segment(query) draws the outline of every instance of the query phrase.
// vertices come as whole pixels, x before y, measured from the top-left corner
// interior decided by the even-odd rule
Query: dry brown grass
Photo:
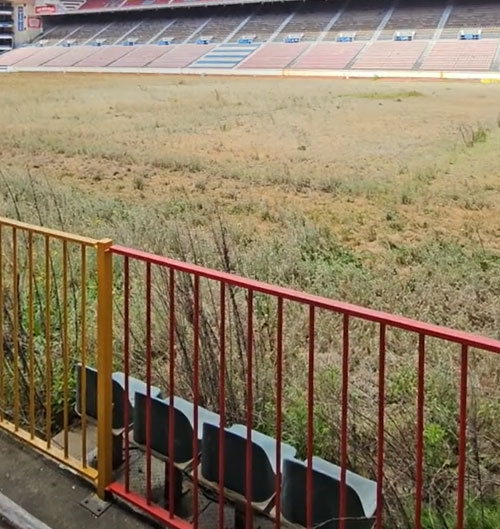
[[[497,337],[500,326],[499,190],[500,132],[497,121],[500,86],[474,84],[245,79],[236,80],[142,76],[10,75],[0,77],[0,106],[2,114],[0,204],[2,213],[98,236],[111,236],[118,242],[349,301]],[[451,528],[453,517],[448,512],[455,496],[458,363],[456,352],[433,343],[429,345],[426,412],[426,484],[427,528]],[[394,332],[388,346],[387,499],[392,526],[410,527],[413,511],[416,341]],[[495,358],[478,356],[471,371],[468,495],[472,514],[497,488],[500,404],[496,381],[500,372]],[[374,476],[377,344],[376,328],[355,327],[352,341],[350,466],[367,475]],[[338,460],[339,322],[326,318],[318,320],[317,450],[330,459]],[[296,383],[287,387],[285,429],[289,440],[303,449],[305,368],[304,315],[297,311],[287,321],[287,377]],[[256,422],[260,429],[272,431],[274,388],[272,359],[274,322],[264,302],[257,328],[266,330],[256,342]],[[203,353],[207,368],[202,390],[206,404],[217,406],[212,388],[217,345],[207,340]],[[161,385],[167,347],[162,320],[155,321],[156,376]],[[138,366],[143,367],[143,305],[134,308]],[[233,347],[236,361],[233,394],[241,395],[243,338]],[[189,328],[190,286],[184,286],[184,327]],[[205,305],[207,330],[215,325],[216,309]],[[235,397],[230,411],[235,419],[241,419],[243,410]],[[158,285],[159,314],[166,315],[161,280]],[[183,356],[190,361],[190,340],[185,338]],[[226,260],[220,246],[223,233],[230,258]],[[470,521],[470,527],[496,527]],[[179,383],[188,393],[188,377]]]
[[[495,85],[461,84],[399,83],[259,79],[237,80],[132,76],[50,76],[8,75],[0,80],[3,132],[0,142],[4,170],[29,171],[34,175],[138,203],[159,204],[184,195],[208,208],[219,208],[239,222],[250,217],[253,223],[264,228],[276,228],[281,214],[300,211],[317,225],[325,226],[349,246],[380,252],[389,243],[429,240],[438,233],[468,240],[479,237],[489,248],[498,248],[498,180],[496,175],[500,160],[500,136],[496,120],[500,87]],[[478,124],[491,130],[487,142],[466,150],[461,131]],[[394,210],[398,213],[397,228],[386,216]]]

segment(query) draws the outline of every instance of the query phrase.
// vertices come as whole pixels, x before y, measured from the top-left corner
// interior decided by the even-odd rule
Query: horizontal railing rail
[[[110,250],[115,254],[125,256],[145,262],[196,275],[233,286],[250,289],[256,292],[282,297],[282,299],[315,306],[319,308],[365,320],[387,325],[397,328],[430,336],[457,343],[464,343],[469,346],[500,354],[500,340],[461,331],[450,328],[363,307],[270,284],[229,273],[207,268],[197,265],[187,263],[138,250],[115,245]]]
[[[0,223],[2,226],[14,228],[29,233],[46,236],[50,238],[82,245],[90,247],[96,247],[98,240],[93,238],[85,237],[66,232],[34,225],[10,219],[4,217],[0,217]]]

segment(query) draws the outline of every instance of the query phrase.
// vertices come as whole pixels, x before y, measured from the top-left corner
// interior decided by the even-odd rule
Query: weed
[[[135,190],[139,190],[140,191],[144,190],[145,185],[145,181],[143,177],[139,175],[136,175],[133,180],[133,186]]]
[[[486,142],[489,132],[489,130],[482,125],[478,123],[474,128],[474,126],[462,124],[459,128],[459,132],[462,139],[464,145],[468,148],[472,148],[478,143],[482,143]]]

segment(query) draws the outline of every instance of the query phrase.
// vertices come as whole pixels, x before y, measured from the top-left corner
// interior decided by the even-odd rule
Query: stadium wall
[[[422,79],[467,80],[487,82],[500,82],[500,72],[483,71],[485,72],[449,71],[383,70],[340,70],[310,69],[304,70],[287,68],[283,69],[242,69],[238,70],[220,69],[206,69],[198,68],[194,70],[190,68],[119,68],[97,67],[72,67],[68,68],[58,67],[21,67],[12,66],[4,68],[3,72],[47,72],[70,73],[93,73],[146,74],[159,74],[182,75],[241,77],[298,77],[321,78],[339,78],[348,79],[352,78],[365,79]]]
[[[12,2],[12,5],[14,9],[13,20],[14,18],[14,36],[15,48],[32,42],[42,31],[42,19],[35,12],[35,8],[34,3],[28,3],[17,0]]]

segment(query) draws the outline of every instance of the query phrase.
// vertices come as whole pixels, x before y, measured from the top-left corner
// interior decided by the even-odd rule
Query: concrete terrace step
[[[175,47],[168,53],[164,54],[147,65],[148,68],[185,68],[215,47],[214,45],[183,44]]]
[[[277,68],[285,68],[302,54],[311,44],[304,42],[295,44],[279,43],[270,43],[263,46],[241,64],[238,68],[268,68],[272,69]]]
[[[348,65],[366,44],[358,42],[348,43],[341,43],[323,42],[313,46],[302,55],[293,65],[293,69],[345,69]]]
[[[432,70],[449,71],[458,70],[462,71],[477,70],[489,70],[493,62],[498,46],[498,41],[493,40],[471,41],[446,41],[442,40],[436,42],[422,63],[421,70]]]
[[[374,43],[366,49],[354,63],[352,68],[359,69],[412,69],[418,59],[426,47],[427,41],[394,42],[396,41],[380,41]]]
[[[145,67],[153,61],[171,52],[173,48],[168,46],[148,45],[133,47],[131,52],[110,64],[110,67],[114,68],[119,67],[124,67],[128,68],[132,67],[136,68]]]

